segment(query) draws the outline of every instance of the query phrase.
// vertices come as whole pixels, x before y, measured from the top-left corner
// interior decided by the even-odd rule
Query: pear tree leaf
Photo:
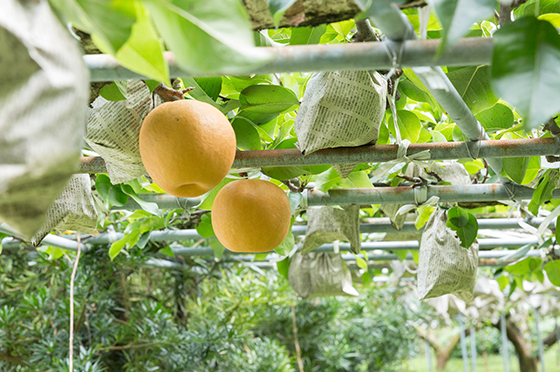
[[[214,232],[211,220],[211,216],[210,213],[205,213],[207,214],[202,215],[200,222],[196,227],[198,234],[205,238],[210,238],[214,236],[215,236],[215,232]]]
[[[517,183],[521,184],[524,179],[525,174],[531,158],[529,157],[515,157],[513,158],[503,158],[502,161],[503,168],[503,172],[505,172],[507,176]]]
[[[493,35],[494,45],[491,74],[493,87],[496,93],[505,100],[512,104],[523,117],[526,130],[532,129],[545,122],[560,111],[560,73],[560,36],[555,28],[549,22],[529,17],[524,17],[503,26]]]
[[[276,263],[279,274],[283,276],[287,279],[288,278],[289,268],[291,260],[290,256],[283,259],[284,260],[279,261]]]
[[[469,213],[464,209],[460,207],[454,207],[450,209],[449,209],[447,213],[448,220],[454,225],[458,228],[462,228],[466,226],[469,221]]]
[[[327,25],[323,24],[316,27],[295,27],[291,29],[290,45],[300,45],[319,44],[322,36],[326,31],[326,26]]]
[[[457,229],[457,235],[461,241],[461,246],[465,248],[470,248],[476,239],[478,231],[478,223],[475,217],[469,212],[468,222],[464,227]]]
[[[560,260],[549,261],[544,267],[545,272],[546,271],[548,279],[550,280],[550,282],[556,286],[560,287]]]
[[[104,86],[100,89],[99,94],[104,98],[109,101],[118,101],[125,100],[126,98],[121,91],[117,85],[114,82],[112,83]]]
[[[287,235],[283,242],[277,247],[273,250],[279,255],[282,256],[286,256],[291,252],[294,247],[295,243],[295,241],[294,236],[290,228],[290,230]]]
[[[487,132],[494,132],[499,130],[508,129],[513,126],[514,122],[514,115],[512,110],[507,106],[501,103],[497,103],[490,108],[481,111],[475,115],[476,120],[477,119]]]
[[[468,67],[449,68],[447,75],[467,105],[475,115],[482,111],[492,107],[497,103],[498,98],[491,89],[490,66],[466,66]]]
[[[397,122],[401,135],[402,139],[408,139],[412,143],[417,143],[419,138],[422,127],[420,120],[417,115],[410,111],[404,110],[397,110]],[[389,130],[392,135],[396,138],[396,134],[393,121],[392,115],[389,115],[387,121]]]
[[[254,47],[254,38],[250,23],[246,16],[246,11],[241,2],[234,0],[170,0],[166,1],[152,0],[147,0],[142,3],[147,7],[158,31],[168,47],[174,52],[178,64],[183,70],[202,75],[220,70],[227,72],[227,75],[238,75],[244,73],[248,67],[257,67],[267,62],[271,56],[265,49]]]
[[[106,47],[111,54],[115,55],[120,48],[126,43],[132,33],[132,28],[136,21],[136,2],[130,1],[96,0],[49,0],[60,12],[66,16],[68,20],[78,28],[90,34],[97,40],[96,44],[101,44]]]
[[[211,239],[209,243],[214,252],[214,256],[215,256],[217,260],[221,260],[223,256],[224,250],[225,252],[225,247],[220,243],[218,239]]]
[[[261,138],[257,129],[255,125],[249,120],[244,117],[237,115],[232,122],[232,126],[234,130],[237,144],[237,148],[244,150],[262,150]]]
[[[252,85],[242,90],[239,97],[240,105],[240,109],[238,116],[246,118],[256,124],[262,124],[267,123],[276,118],[279,114],[290,111],[299,105],[299,100],[292,90],[276,85]]]
[[[428,5],[432,6],[443,28],[442,37],[442,43],[440,44],[439,53],[459,40],[462,36],[466,34],[474,23],[490,17],[494,14],[494,10],[496,5],[494,0],[427,0]]]
[[[538,182],[534,192],[531,200],[528,206],[528,210],[535,216],[539,215],[538,214],[539,206],[552,199],[552,191],[554,190],[555,186],[554,182],[550,179],[550,175],[547,171],[541,178]]]

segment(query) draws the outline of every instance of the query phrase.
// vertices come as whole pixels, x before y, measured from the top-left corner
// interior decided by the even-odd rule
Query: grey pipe
[[[392,62],[387,52],[385,43],[364,43],[321,45],[290,46],[275,48],[266,48],[273,56],[272,61],[265,65],[257,68],[249,67],[243,72],[237,66],[235,71],[224,68],[203,76],[246,75],[290,72],[388,69],[392,67]],[[451,66],[482,65],[491,62],[493,47],[493,41],[489,38],[466,38],[458,41],[452,48],[436,58],[440,40],[411,41],[405,42],[401,63],[403,67],[444,65]],[[90,81],[109,81],[147,78],[121,66],[115,58],[109,55],[99,54],[83,56],[84,61],[90,71]],[[171,77],[178,77],[199,76],[179,69],[172,52],[167,52],[163,54],[169,65]]]

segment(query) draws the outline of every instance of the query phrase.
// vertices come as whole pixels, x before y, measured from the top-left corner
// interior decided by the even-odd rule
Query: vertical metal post
[[[465,328],[461,314],[460,313],[457,317],[459,323],[460,329],[460,334],[461,350],[464,368],[465,372],[470,372],[468,357],[467,347],[466,343]]]
[[[428,372],[433,372],[432,367],[432,362],[430,345],[427,339],[425,341],[425,353],[427,362]]]
[[[558,322],[558,318],[555,318],[555,330],[557,342],[557,365],[560,365],[560,328]]]
[[[502,352],[504,368],[504,372],[509,372],[509,365],[508,344],[508,340],[507,336],[506,323],[505,315],[503,312],[500,316],[500,325],[502,340]]]
[[[476,337],[476,329],[474,325],[471,325],[470,330],[471,351],[472,372],[477,372],[477,358]]]
[[[542,372],[546,372],[544,360],[544,350],[543,341],[541,337],[540,326],[540,317],[537,309],[534,309],[535,324],[536,326],[537,335],[538,347],[539,361],[541,365],[541,370]]]

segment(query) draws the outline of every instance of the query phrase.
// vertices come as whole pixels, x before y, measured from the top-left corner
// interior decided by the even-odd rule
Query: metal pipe
[[[364,223],[360,224],[360,233],[393,233],[422,232],[423,228],[417,230],[415,226],[414,222],[405,222],[401,230],[395,229],[391,224],[389,218],[370,218],[368,223]],[[171,242],[189,240],[199,240],[204,238],[194,229],[187,229],[183,230],[171,230],[155,231],[150,234],[150,241],[158,242],[163,241]],[[505,229],[516,229],[521,228],[517,219],[499,218],[493,219],[478,219],[479,230],[486,229],[498,230]],[[112,243],[124,237],[124,233],[104,233],[97,236],[87,238],[83,241],[91,245]],[[307,225],[292,225],[292,232],[294,236],[306,235]],[[535,227],[540,225],[544,220],[544,218],[532,218],[523,221],[526,223]],[[551,226],[555,226],[555,221],[551,221]]]
[[[471,325],[470,330],[471,351],[471,358],[472,372],[477,372],[477,358],[476,337],[476,329],[474,325]]]
[[[361,250],[368,252],[378,250],[388,251],[405,250],[419,250],[419,245],[418,241],[383,241],[381,242],[368,242],[362,243]],[[518,243],[512,240],[503,242],[501,239],[479,239],[479,245],[487,249],[499,247],[520,247],[526,244],[536,244],[537,239],[518,239]],[[213,256],[214,252],[212,248],[208,247],[198,247],[194,248],[188,247],[175,247],[171,250],[177,255],[186,257],[195,256]],[[500,258],[505,257],[513,253],[508,250],[495,251],[485,250],[479,252],[479,259]],[[393,260],[400,259],[396,254],[382,254],[380,255],[368,255],[369,259],[374,261]],[[333,244],[324,244],[314,250],[314,252],[333,252],[334,248]],[[224,255],[241,256],[251,255],[251,253],[241,253],[225,250]],[[540,250],[531,250],[523,257],[540,257]],[[345,252],[350,251],[350,244],[346,243],[339,243],[339,250]],[[353,259],[353,254],[343,254],[343,258]],[[268,259],[275,259],[280,256],[273,255],[271,250],[271,254]],[[298,249],[301,249],[302,245],[298,245]]]
[[[429,341],[426,338],[425,343],[425,352],[427,363],[428,372],[432,372],[433,371],[432,366],[431,353]],[[427,327],[427,331],[428,333],[428,329]]]
[[[397,158],[398,145],[369,145],[360,147],[327,149],[317,151],[305,156],[297,149],[247,151],[238,151],[232,168],[236,168],[280,166],[278,167],[313,165],[338,164],[373,163],[387,162]],[[560,152],[560,139],[556,137],[550,138],[541,138],[506,140],[492,140],[475,142],[455,142],[410,144],[406,153],[410,156],[426,150],[430,150],[431,160],[469,159],[476,154],[481,158],[495,158],[556,155]],[[79,173],[107,173],[105,163],[101,157],[81,157]]]
[[[456,89],[440,66],[434,67],[426,65],[421,67],[413,67],[412,70],[437,101],[470,141],[490,140],[484,129],[476,119]],[[398,56],[403,41],[410,40],[415,40],[418,38],[411,23],[405,15],[396,7],[391,7],[385,12],[376,13],[372,16],[372,20],[386,35],[391,40],[395,42],[392,47],[393,52]],[[495,173],[501,178],[502,163],[501,159],[493,158],[489,158],[488,163]],[[475,152],[473,156],[478,157]]]
[[[49,234],[41,241],[40,245],[46,245],[55,247],[70,251],[77,252],[79,244],[75,241],[55,235]],[[9,237],[2,239],[2,248],[8,250],[19,249],[22,243],[23,236],[9,226],[5,224],[0,224],[0,233],[9,234],[10,236],[14,236],[19,239],[14,239]],[[90,247],[81,243],[81,248],[82,252],[89,251]]]
[[[462,315],[458,313],[457,317],[460,329],[460,334],[461,352],[464,370],[465,372],[469,372],[470,370],[468,360],[467,348],[466,341],[465,328]]]
[[[312,191],[304,192],[304,201],[306,206],[341,205],[357,204],[361,205],[374,204],[414,204],[418,197],[418,189],[407,187],[388,187],[383,188],[339,189],[331,189],[326,194],[319,191]],[[473,184],[471,185],[461,185],[427,186],[427,198],[434,196],[439,197],[439,202],[487,202],[503,200],[531,200],[534,190],[531,188],[512,184],[508,185],[496,184]],[[554,200],[560,198],[560,190],[556,189],[553,193]]]
[[[509,355],[508,346],[509,348],[508,342],[506,324],[505,314],[501,312],[500,317],[500,326],[502,342],[502,352],[503,362],[504,372],[509,372]]]
[[[545,366],[544,351],[543,341],[541,336],[540,325],[540,316],[537,309],[534,309],[535,324],[536,328],[537,335],[538,349],[539,361],[541,365],[541,372],[546,372]]]
[[[304,191],[302,205],[306,207],[311,206],[328,206],[357,204],[361,205],[374,204],[414,204],[418,198],[418,188],[402,186],[400,187],[366,188],[356,189],[332,189],[325,193],[318,191]],[[427,197],[438,196],[441,202],[488,202],[504,200],[531,200],[534,189],[524,186],[517,185],[487,184],[473,184],[471,185],[457,185],[427,186]],[[186,209],[197,206],[202,202],[202,198],[182,198],[164,194],[138,194],[144,201],[156,203],[160,209]],[[112,210],[136,210],[142,208],[130,198],[124,206],[114,206]],[[555,189],[553,193],[553,199],[560,199],[560,189]]]
[[[172,52],[165,52],[164,56],[168,63],[171,77],[184,77],[263,74],[289,72],[355,70],[390,69],[393,63],[387,52],[386,43],[365,43],[290,46],[273,48],[261,48],[268,51],[272,56],[272,60],[263,66],[257,68],[249,67],[244,71],[239,70],[239,65],[234,71],[226,67],[204,75],[198,75],[187,72],[180,69]],[[435,40],[409,41],[405,42],[401,63],[402,67],[425,66],[462,66],[486,64],[491,62],[493,47],[493,42],[491,38],[465,38],[460,40],[452,47],[436,59],[437,52],[441,41]],[[102,54],[86,55],[83,58],[90,71],[90,78],[92,82],[134,79],[143,79],[147,77],[123,68],[113,56]]]

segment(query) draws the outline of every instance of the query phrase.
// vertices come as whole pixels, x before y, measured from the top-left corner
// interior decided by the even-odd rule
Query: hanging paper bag
[[[78,44],[52,11],[48,1],[32,1],[2,0],[0,14],[0,218],[28,240],[43,226],[49,206],[61,193],[72,174],[78,170],[80,151],[82,146],[89,90],[88,70],[84,64]]]
[[[418,271],[418,290],[420,299],[437,297],[447,294],[453,294],[462,300],[469,301],[473,298],[473,293],[476,279],[478,264],[478,244],[476,240],[470,248],[461,247],[461,242],[454,231],[446,226],[447,220],[446,210],[438,207],[432,214],[425,226],[420,245]]]
[[[91,183],[89,175],[85,174],[77,174],[72,177],[64,190],[57,200],[52,204],[47,213],[47,219],[45,225],[33,236],[32,243],[37,246],[47,234],[54,230],[69,230],[91,235],[99,235],[96,229],[97,223],[97,215],[91,191]]]
[[[350,271],[339,253],[329,252],[325,252],[302,254],[298,251],[292,258],[289,269],[288,278],[290,285],[299,296],[305,298],[335,296],[339,295],[348,296],[358,296],[358,293],[352,284],[352,279]]]
[[[317,72],[309,79],[303,99],[294,126],[298,141],[296,145],[302,153],[307,154],[321,149],[341,147],[354,147],[376,142],[378,138],[379,128],[384,116],[386,107],[387,82],[383,76],[374,71],[337,71],[333,72]],[[357,164],[336,165],[335,168],[343,178],[349,175]]]
[[[351,205],[337,208],[325,206],[314,208],[308,208],[307,213],[308,223],[304,243],[301,250],[302,254],[310,252],[323,244],[332,242],[336,240],[342,240],[350,242],[352,252],[359,253],[361,246],[361,240],[359,230],[359,211],[360,209],[358,205]]]

